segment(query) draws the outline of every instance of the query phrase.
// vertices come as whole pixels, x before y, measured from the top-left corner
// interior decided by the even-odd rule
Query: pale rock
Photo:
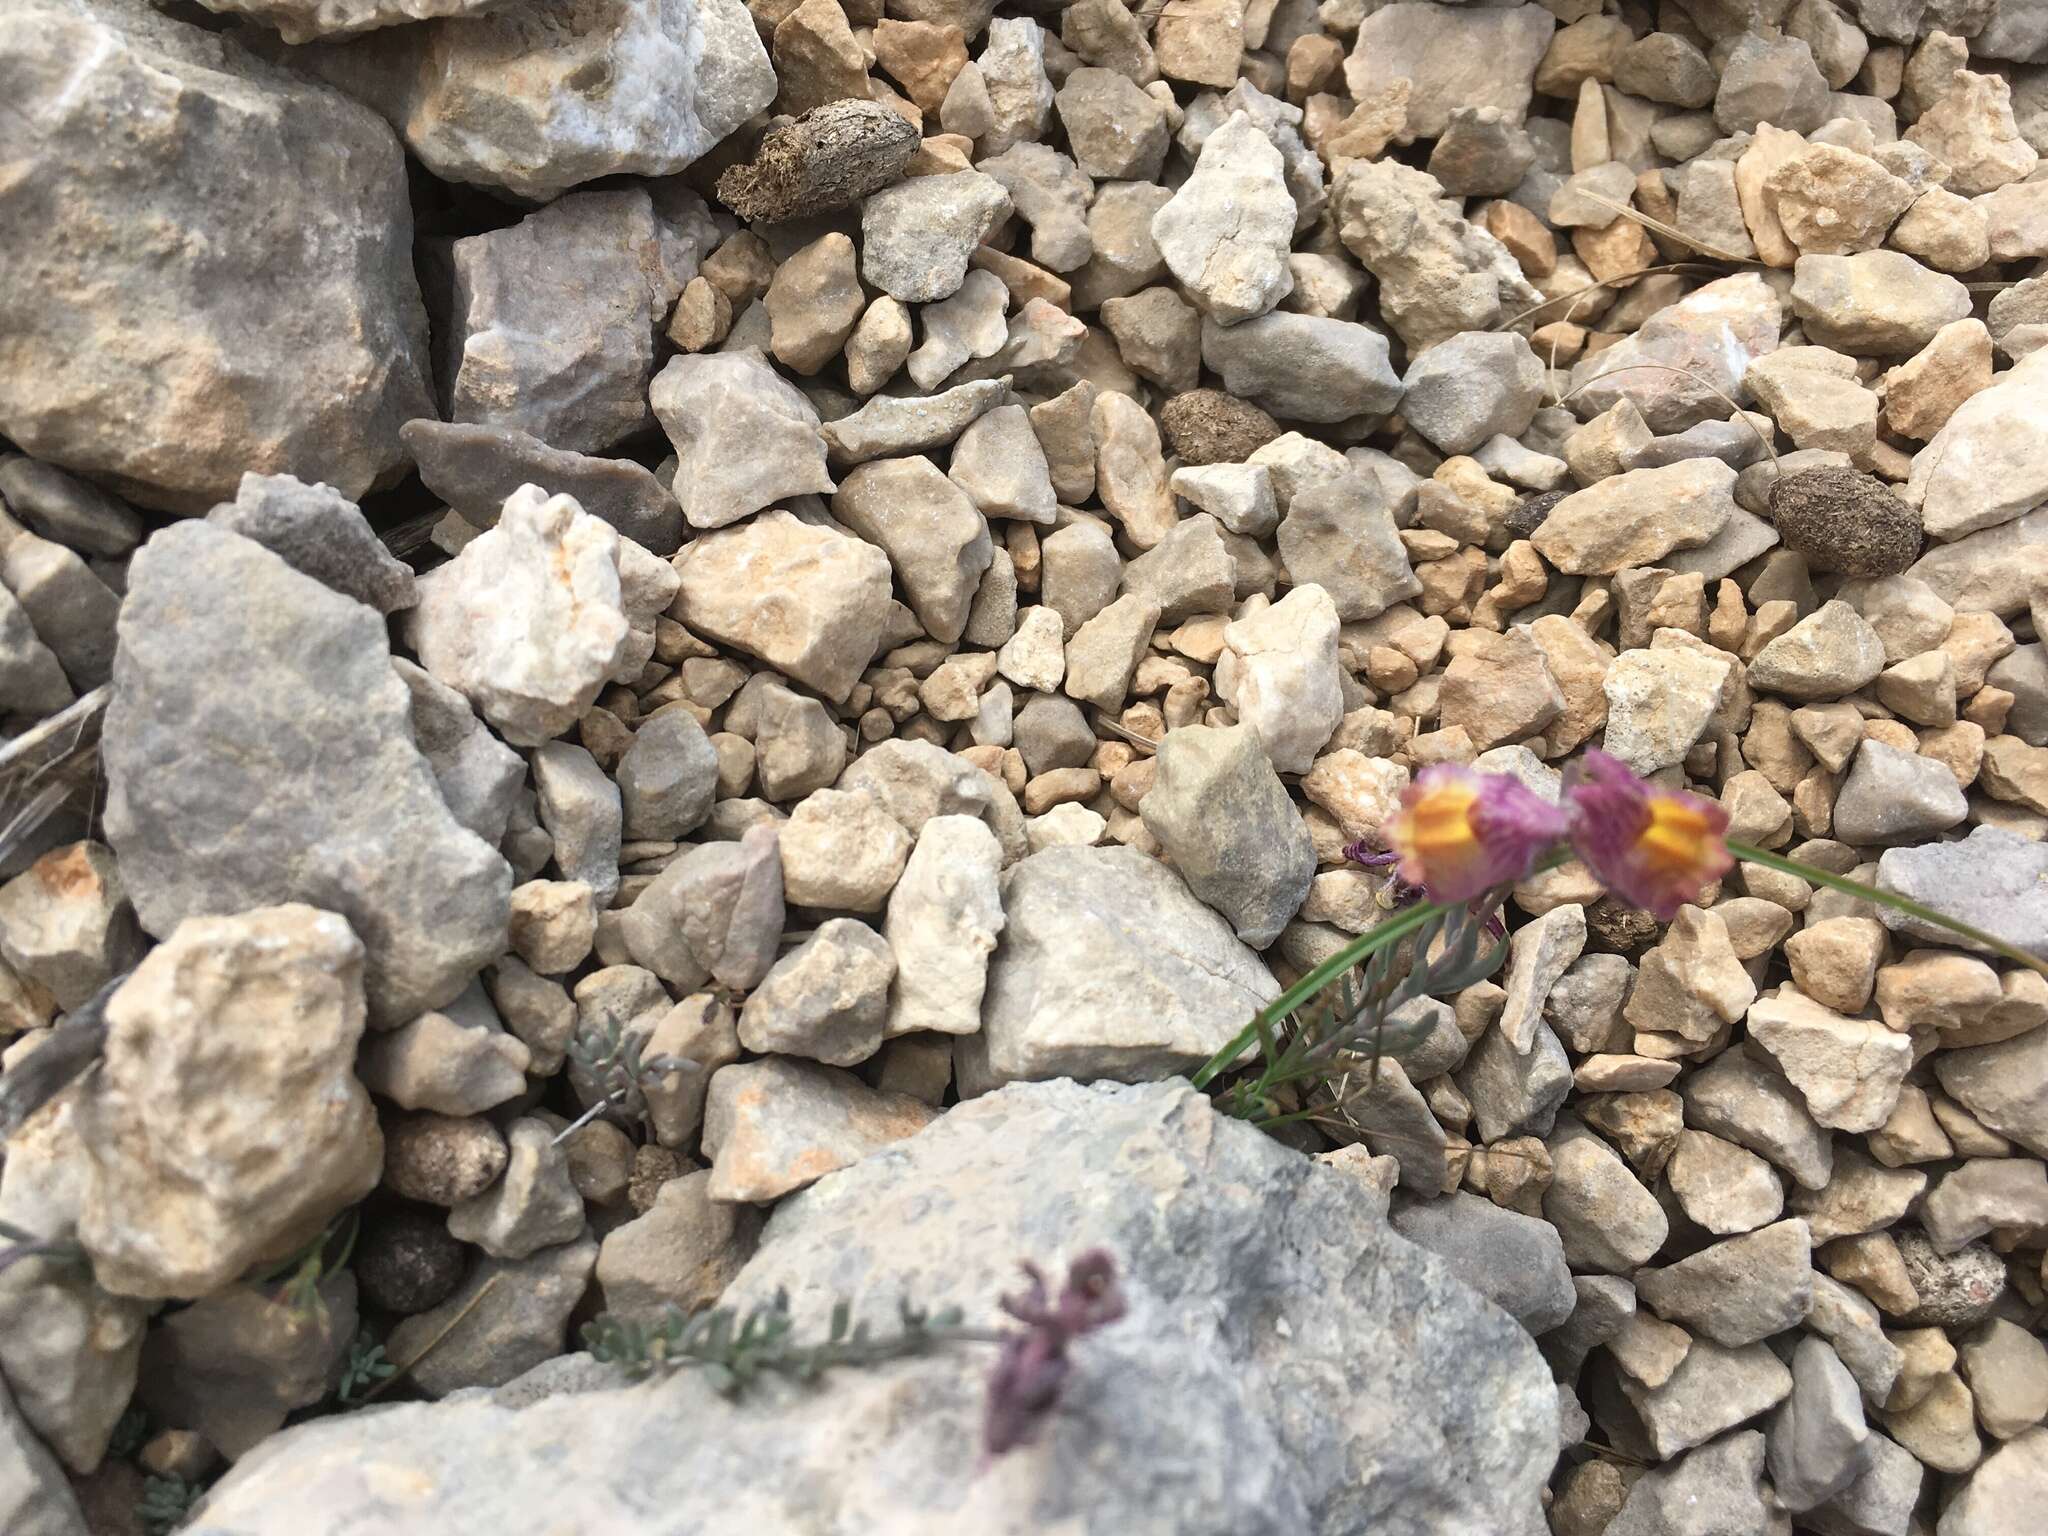
[[[1929,270],[1899,251],[1875,250],[1846,256],[1802,255],[1795,265],[1790,304],[1812,340],[1827,346],[1861,354],[1894,355],[1912,353],[1925,346],[1942,327],[1970,314],[1970,294],[1956,278]]]
[[[1666,1171],[1672,1193],[1687,1217],[1711,1234],[1728,1235],[1752,1231],[1777,1220],[1784,1208],[1784,1193],[1779,1178],[1764,1159],[1732,1142],[1705,1132],[1689,1129],[1681,1132]]]
[[[1602,685],[1608,703],[1604,749],[1644,776],[1680,764],[1713,720],[1733,664],[1722,656],[1686,647],[1628,651],[1610,666]]]
[[[1803,1322],[1811,1303],[1811,1242],[1805,1222],[1793,1218],[1722,1240],[1666,1267],[1641,1271],[1635,1277],[1639,1299],[1668,1321],[1674,1321],[1731,1349],[1750,1344]]]
[[[877,796],[854,789],[818,790],[797,805],[778,833],[786,902],[793,905],[856,912],[880,912],[903,870],[912,846],[912,838]]]
[[[1301,777],[1300,790],[1309,801],[1330,814],[1347,840],[1362,840],[1385,847],[1384,825],[1399,808],[1401,794],[1409,782],[1408,769],[1385,758],[1369,757],[1351,748],[1338,748],[1316,758],[1312,769]]]
[[[1754,687],[1802,700],[1821,700],[1841,697],[1874,680],[1885,665],[1884,645],[1873,628],[1847,603],[1834,599],[1767,644],[1750,660],[1749,681]]]
[[[1958,402],[1915,459],[1904,494],[1909,503],[1918,506],[1930,537],[1948,540],[2015,520],[2048,498],[2048,392],[2048,356],[2038,352]]]
[[[1006,1082],[1059,1076],[1149,1079],[1191,1070],[1228,1042],[1249,1014],[1278,994],[1278,986],[1253,952],[1167,868],[1136,850],[1056,847],[1036,853],[1009,868],[1002,881],[1006,928],[989,969],[981,1033],[960,1038],[955,1057],[962,1097],[972,1097]]]
[[[1579,959],[1587,939],[1584,908],[1569,902],[1554,909],[1516,931],[1511,940],[1504,1002],[1498,1026],[1503,1037],[1520,1053],[1532,1048],[1545,1015],[1545,1002],[1566,971]]]
[[[1025,407],[1018,403],[998,406],[967,425],[954,446],[947,474],[985,516],[1017,519],[1050,526],[1056,519],[1056,498],[1048,461]]]
[[[891,946],[868,925],[851,918],[833,918],[819,925],[809,938],[780,958],[746,1000],[738,1019],[739,1043],[750,1052],[807,1058],[837,1067],[852,1067],[870,1058],[882,1044],[896,966]]]
[[[1173,470],[1168,484],[1173,493],[1214,516],[1230,532],[1261,539],[1273,533],[1280,518],[1271,472],[1264,463],[1225,464],[1189,465]]]
[[[770,349],[777,360],[799,375],[814,375],[837,356],[867,307],[856,271],[854,243],[844,234],[833,231],[797,251],[780,264],[763,300],[772,325]]]
[[[1714,105],[1715,123],[1727,134],[1749,131],[1765,120],[1798,132],[1812,132],[1828,118],[1828,88],[1806,43],[1796,37],[1745,32],[1735,38],[1725,53],[1717,50],[1720,74]]]
[[[891,1038],[925,1030],[958,1036],[978,1031],[989,960],[1005,922],[998,886],[1003,851],[992,833],[977,818],[948,814],[926,820],[889,901],[883,929],[897,968],[888,1002],[885,1033]]]
[[[1724,395],[1736,397],[1751,364],[1776,348],[1782,324],[1779,296],[1759,274],[1747,273],[1712,281],[1649,317],[1632,335],[1574,366],[1571,382],[1572,404],[1583,418],[1607,411],[1625,397],[1633,402],[1653,432],[1673,433],[1726,415]]]
[[[1543,1198],[1543,1217],[1558,1229],[1568,1260],[1576,1270],[1629,1275],[1658,1252],[1668,1233],[1668,1221],[1657,1201],[1606,1143],[1574,1122],[1566,1122],[1546,1142],[1553,1164],[1552,1181]]]
[[[876,395],[855,411],[825,424],[821,431],[832,457],[854,465],[875,459],[920,454],[953,443],[970,423],[1011,398],[1007,378],[974,379],[929,396]],[[990,361],[1001,362],[1003,354]]]
[[[1774,1407],[1792,1391],[1792,1374],[1766,1344],[1758,1343],[1730,1349],[1707,1339],[1696,1339],[1675,1371],[1663,1384],[1651,1390],[1624,1376],[1620,1388],[1637,1415],[1654,1455],[1667,1460],[1710,1441],[1723,1432]],[[1761,1465],[1763,1446],[1740,1436],[1730,1439],[1750,1446],[1755,1465]],[[1760,1523],[1737,1528],[1760,1534],[1767,1528]]]
[[[1106,390],[1094,400],[1090,420],[1096,447],[1097,491],[1104,507],[1123,529],[1132,544],[1141,550],[1153,549],[1168,533],[1177,519],[1157,426],[1148,412],[1128,395]]]
[[[1371,478],[1357,471],[1348,471],[1295,492],[1277,529],[1277,545],[1295,586],[1314,585],[1326,593],[1341,620],[1367,620],[1422,591],[1385,496]]]
[[[1167,111],[1132,77],[1111,68],[1084,67],[1072,70],[1060,86],[1054,102],[1080,170],[1099,180],[1156,181],[1170,143]]]
[[[1122,708],[1134,674],[1159,620],[1159,604],[1141,593],[1125,593],[1079,626],[1066,642],[1063,690],[1071,698],[1114,713]]]
[[[1695,549],[1709,542],[1736,511],[1734,496],[1736,472],[1718,459],[1696,459],[1660,468],[1629,470],[1565,497],[1550,512],[1531,539],[1538,552],[1555,567],[1569,574],[1610,574],[1626,567],[1650,565],[1675,550]]]
[[[1387,337],[1365,324],[1277,310],[1230,326],[1207,316],[1202,323],[1202,363],[1220,376],[1229,394],[1256,402],[1279,416],[1311,423],[1325,423],[1393,410],[1401,398],[1401,384],[1390,363]]]
[[[1526,432],[1544,393],[1544,369],[1524,338],[1511,333],[1470,332],[1441,342],[1413,358],[1403,382],[1402,416],[1410,425],[1447,454],[1469,453],[1496,435],[1513,439]]]
[[[998,669],[1004,677],[1021,688],[1047,693],[1058,689],[1065,675],[1064,634],[1060,613],[1048,606],[1035,606],[1020,611],[1015,632],[997,654]]]
[[[342,918],[295,903],[227,917],[188,919],[148,956],[107,1004],[108,1035],[102,1066],[77,1109],[91,1172],[78,1230],[100,1284],[120,1295],[197,1297],[230,1281],[255,1262],[287,1256],[376,1183],[383,1152],[374,1112],[351,1067],[364,1024],[363,948]],[[205,1051],[163,1049],[165,1042],[204,1036]]]
[[[1252,726],[1240,725],[1226,729],[1195,726],[1167,732],[1155,757],[1156,777],[1140,808],[1144,824],[1193,893],[1225,916],[1241,941],[1258,949],[1270,944],[1301,907],[1317,865],[1313,844]]]
[[[588,885],[602,905],[608,906],[618,890],[623,819],[619,789],[585,748],[554,740],[543,745],[531,759],[539,819],[551,843],[554,861],[564,878]]]
[[[1285,186],[1282,156],[1250,118],[1239,111],[1207,139],[1193,173],[1152,220],[1153,237],[1170,270],[1207,314],[1224,326],[1263,315],[1293,288],[1286,259],[1294,231],[1295,205]]]
[[[908,360],[913,340],[909,308],[885,293],[870,303],[847,340],[845,351],[848,386],[862,400],[880,390]]]
[[[450,1235],[479,1246],[491,1257],[506,1260],[523,1260],[540,1250],[576,1240],[584,1228],[583,1202],[571,1179],[566,1151],[555,1143],[553,1127],[539,1118],[523,1118],[513,1121],[506,1131],[508,1158],[503,1174],[490,1189],[451,1208],[448,1220]]]
[[[1889,1117],[1914,1056],[1910,1039],[1874,1022],[1841,1016],[1786,987],[1773,996],[1759,999],[1748,1011],[1747,1022],[1751,1038],[1774,1058],[1800,1093],[1815,1121],[1829,1128],[1861,1132],[1878,1129]]]
[[[427,1110],[451,1116],[478,1115],[525,1092],[532,1053],[527,1045],[501,1028],[490,1009],[451,1005],[454,1011],[430,1011],[397,1030],[373,1034],[365,1041],[355,1069],[365,1087],[407,1110]]]
[[[1836,450],[1856,461],[1865,459],[1875,443],[1879,398],[1857,382],[1855,360],[1819,347],[1784,347],[1752,364],[1743,382],[1748,390],[1799,449]]]
[[[1439,714],[1443,728],[1461,727],[1480,751],[1534,737],[1562,713],[1566,699],[1549,671],[1544,652],[1526,629],[1519,626],[1497,636],[1474,630],[1474,642],[1458,651],[1443,672],[1439,694]]]
[[[504,188],[524,200],[544,203],[575,184],[614,174],[662,177],[683,171],[773,101],[778,82],[752,21],[738,0],[697,0],[685,6],[654,0],[603,0],[557,22],[544,49],[536,49],[527,22],[518,12],[456,17],[385,29],[317,56],[319,72],[383,112],[430,171],[444,179]]]
[[[805,523],[786,511],[774,510],[737,527],[714,532],[689,542],[675,560],[681,584],[671,615],[702,634],[754,656],[837,703],[844,701],[881,642],[891,588],[889,556],[873,545],[832,528]]]
[[[928,459],[920,457],[865,462],[848,473],[832,501],[833,511],[844,525],[887,553],[912,607],[929,635],[946,643],[959,640],[980,577],[993,557],[987,523],[971,501]]]
[[[998,180],[969,169],[940,175],[913,177],[868,197],[862,209],[862,275],[869,285],[904,303],[922,303],[947,298],[962,286],[970,258],[983,239],[1013,210],[1010,196]],[[1026,18],[1023,22],[1035,34],[1038,28]]]
[[[1072,160],[1045,144],[1021,143],[979,162],[977,169],[1001,183],[1010,194],[1016,216],[1032,229],[1031,259],[1042,267],[1061,274],[1082,268],[1093,256],[1093,236],[1086,217],[1094,188],[1089,178]]]
[[[1939,271],[1955,274],[1973,271],[1992,260],[1991,225],[1985,209],[1942,187],[1929,187],[1917,199],[1892,230],[1888,243]]]
[[[1414,353],[1467,330],[1488,329],[1538,303],[1543,296],[1530,285],[1509,250],[1485,230],[1467,222],[1433,177],[1390,160],[1356,159],[1339,166],[1332,194],[1343,244],[1380,280],[1380,304],[1388,321]],[[1526,16],[1528,12],[1448,11],[1431,7],[1449,17]],[[1374,14],[1376,18],[1396,14],[1404,7],[1396,6]],[[1456,104],[1484,104],[1466,99]]]
[[[1769,1529],[1773,1510],[1766,1502],[1761,1478],[1766,1454],[1765,1437],[1750,1430],[1728,1436],[1651,1470],[1630,1486],[1619,1512],[1605,1528],[1613,1536],[1707,1536],[1708,1532],[1760,1536]]]
[[[679,356],[670,360],[652,383],[651,407],[678,455],[672,485],[688,524],[695,529],[721,528],[788,497],[832,492],[818,416],[808,400],[754,351]]]
[[[1475,9],[1401,0],[1365,16],[1345,68],[1351,97],[1367,102],[1397,78],[1410,82],[1405,143],[1411,138],[1436,138],[1445,131],[1454,107],[1497,107],[1511,122],[1520,123],[1529,106],[1537,69],[1557,25],[1554,17],[1539,9],[1517,7],[1505,10]]]
[[[1921,1222],[1936,1249],[1948,1254],[2000,1228],[2040,1228],[2048,1225],[2048,1169],[2039,1160],[2015,1158],[1975,1158],[1935,1180],[1921,1207]]]
[[[2010,84],[1998,75],[1960,69],[1949,88],[1903,134],[1908,142],[1920,145],[1951,168],[1946,186],[1963,195],[1987,193],[2029,176],[2040,157],[2019,133],[2012,110]]]
[[[689,1314],[714,1305],[754,1250],[761,1222],[758,1214],[747,1206],[716,1202],[709,1197],[710,1170],[700,1169],[662,1183],[649,1210],[604,1234],[594,1273],[608,1312],[623,1319],[655,1324],[670,1305]]]
[[[1804,1098],[1765,1052],[1726,1051],[1686,1078],[1681,1091],[1687,1125],[1713,1133],[1754,1151],[1791,1176],[1804,1189],[1822,1189],[1828,1184],[1833,1160],[1831,1138],[1808,1111]]]
[[[1833,834],[1844,841],[1864,846],[1919,842],[1959,824],[1968,818],[1968,802],[1944,763],[1871,738],[1861,745],[1848,775],[1837,790],[1833,812]]]
[[[1224,630],[1225,653],[1217,663],[1217,688],[1242,722],[1256,730],[1277,772],[1307,773],[1345,713],[1338,654],[1339,611],[1321,586],[1295,586],[1280,602],[1232,621]]]

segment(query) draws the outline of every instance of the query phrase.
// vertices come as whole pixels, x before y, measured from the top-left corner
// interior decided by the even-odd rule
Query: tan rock
[[[1785,953],[1797,986],[1815,1001],[1843,1013],[1857,1013],[1869,1002],[1877,969],[1886,949],[1886,931],[1880,923],[1865,917],[1839,917],[1811,924],[1785,942]]]
[[[1981,320],[1969,317],[1944,326],[1913,358],[1889,370],[1881,380],[1886,425],[1895,433],[1924,442],[1933,437],[1962,403],[1992,383],[1992,338]]]
[[[1804,254],[1847,254],[1883,245],[1887,231],[1914,202],[1914,189],[1870,157],[1836,145],[1812,144],[1774,166],[1763,184],[1785,236]]]
[[[772,53],[780,88],[775,110],[795,116],[828,102],[849,98],[867,101],[870,95],[865,56],[838,0],[804,0],[774,27]]]
[[[847,235],[833,231],[795,253],[779,267],[764,299],[771,323],[771,349],[777,359],[799,374],[813,375],[835,358],[864,313],[866,302],[859,279],[855,246]],[[820,2],[838,11],[832,0],[808,0],[804,9]]]
[[[1990,229],[1986,211],[1971,201],[1940,186],[1924,190],[1893,229],[1888,242],[1896,248],[1917,257],[1938,270],[1953,273],[1970,272],[1991,260]]]
[[[100,1286],[118,1295],[193,1298],[221,1288],[256,1263],[287,1257],[375,1186],[382,1166],[383,1144],[372,1103],[351,1070],[365,1021],[362,947],[343,918],[298,903],[231,916],[186,919],[146,958],[107,1004],[108,1032],[103,1061],[76,1110],[91,1172],[78,1232]]]

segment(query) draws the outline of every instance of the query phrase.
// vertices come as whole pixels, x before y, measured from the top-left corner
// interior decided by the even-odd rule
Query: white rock
[[[1758,999],[1747,1012],[1749,1036],[1771,1055],[1803,1097],[1814,1120],[1824,1127],[1861,1133],[1878,1129],[1888,1120],[1914,1056],[1911,1038],[1874,1021],[1843,1017],[1809,1000],[1790,987],[1781,987],[1775,996]]]
[[[1241,723],[1253,726],[1278,772],[1306,773],[1343,716],[1343,693],[1337,653],[1339,622],[1335,604],[1319,586],[1296,586],[1278,603],[1234,621],[1224,629],[1225,653],[1218,659],[1216,680],[1219,693],[1236,711]]]
[[[620,538],[609,525],[585,513],[573,498],[526,485],[507,500],[498,525],[478,536],[455,559],[418,579],[419,604],[404,615],[405,634],[427,672],[464,695],[499,732],[516,745],[535,746],[560,734],[586,712],[621,661],[630,627],[621,602]]]
[[[1244,112],[1237,112],[1205,142],[1194,172],[1152,220],[1152,235],[1170,270],[1201,308],[1225,326],[1266,313],[1292,290],[1293,280],[1287,262],[1297,212],[1284,180],[1284,163],[1278,150]]]
[[[953,1035],[973,1034],[981,1028],[981,1005],[989,960],[1005,922],[998,884],[1003,852],[992,831],[978,818],[951,814],[926,821],[889,901],[882,931],[895,957],[897,972],[889,997],[886,1033],[891,1037],[926,1030]]]

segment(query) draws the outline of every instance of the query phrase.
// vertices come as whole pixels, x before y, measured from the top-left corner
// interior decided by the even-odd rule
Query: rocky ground
[[[1548,794],[1584,746],[1720,800],[1735,837],[1942,907],[2048,959],[2048,8],[2035,0],[1166,0],[801,0],[9,0],[0,28],[0,843],[0,1111],[98,1064],[10,1130],[0,1190],[0,1267],[0,1524],[10,1536],[165,1530],[217,1478],[189,1528],[237,1536],[418,1531],[1361,1531],[1466,1536],[2032,1536],[2048,1508],[2048,983],[1886,908],[1749,865],[1662,926],[1567,864],[1516,888],[1503,970],[1436,1006],[1426,1039],[1342,1108],[1270,1138],[1178,1084],[1293,979],[1388,913],[1389,877],[1350,863],[1425,764],[1468,761]],[[724,1404],[691,1374],[640,1388],[569,1350],[581,1322],[790,1295],[809,1326],[838,1298],[991,1306],[1025,1256],[1053,1265],[1099,1243],[1121,1264],[1131,1315],[1080,1346],[1076,1384],[1038,1444],[977,1463],[980,1360],[944,1354]]]

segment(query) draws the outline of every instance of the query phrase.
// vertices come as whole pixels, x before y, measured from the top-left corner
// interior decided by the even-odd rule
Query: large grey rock
[[[1942,1087],[1985,1125],[2048,1158],[2048,1029],[2037,1027],[2010,1040],[1937,1054],[1933,1062]]]
[[[1400,1235],[1443,1259],[1457,1277],[1506,1311],[1534,1336],[1546,1333],[1571,1317],[1578,1298],[1556,1230],[1541,1220],[1496,1205],[1487,1199],[1459,1191],[1437,1200],[1401,1200],[1388,1220]]]
[[[1840,1493],[1864,1473],[1873,1460],[1874,1448],[1857,1383],[1832,1346],[1822,1338],[1807,1334],[1799,1339],[1792,1356],[1793,1390],[1768,1423],[1768,1447],[1771,1478],[1781,1504],[1789,1510],[1804,1511]]]
[[[1606,1528],[1608,1536],[1768,1536],[1775,1526],[1760,1487],[1765,1455],[1764,1436],[1751,1430],[1729,1436],[1693,1451],[1677,1461],[1651,1469],[1631,1486],[1620,1512]]]
[[[14,1536],[87,1536],[87,1528],[74,1496],[57,1463],[19,1414],[4,1380],[0,1378],[0,1525]]]
[[[1442,341],[1414,358],[1403,381],[1403,419],[1447,454],[1467,454],[1495,435],[1518,437],[1528,428],[1544,392],[1545,368],[1525,339],[1513,333],[1473,331]]]
[[[682,541],[683,519],[675,499],[650,470],[630,460],[594,457],[552,446],[517,428],[446,422],[425,418],[406,423],[399,434],[426,487],[477,528],[494,526],[507,499],[524,484],[536,484],[551,494],[568,494],[580,505],[656,555],[670,556]]]
[[[464,696],[405,658],[393,657],[392,666],[411,694],[410,719],[416,744],[430,766],[448,809],[461,825],[495,847],[504,836],[526,775],[526,762],[479,721]]]
[[[1791,1219],[1717,1242],[1671,1265],[1639,1272],[1635,1278],[1639,1299],[1662,1317],[1731,1347],[1749,1344],[1791,1328],[1806,1317],[1812,1298],[1811,1239],[1805,1221]]]
[[[1257,955],[1237,940],[1228,923],[1193,896],[1179,877],[1150,857],[1131,849],[1067,847],[1043,850],[1013,865],[1003,876],[1004,931],[989,968],[981,1034],[961,1038],[955,1052],[962,1095],[977,1095],[1008,1082],[1060,1076],[1146,1080],[1194,1069],[1225,1044],[1280,989]]]
[[[579,183],[614,174],[665,176],[683,171],[775,98],[777,79],[751,17],[740,0],[584,0],[570,8],[523,0],[490,12],[386,29],[347,44],[304,51],[314,68],[388,117],[427,168],[443,179],[503,188],[530,202],[544,202]]]
[[[2048,959],[2048,847],[1997,827],[1979,826],[1961,841],[1887,850],[1879,859],[1877,885],[1925,904]],[[1979,946],[1938,925],[1884,908],[1877,914],[1887,927],[1909,938],[1966,949]]]
[[[515,224],[453,241],[450,257],[452,284],[441,383],[453,421],[516,429],[561,450],[592,454],[606,449],[648,424],[648,386],[654,374],[656,333],[698,264],[695,246],[658,215],[646,190],[633,188],[566,195]]]
[[[1865,740],[1837,793],[1832,830],[1838,840],[1860,846],[1919,843],[1966,820],[1969,805],[1945,763],[1880,741]]]
[[[1239,939],[1259,949],[1271,943],[1305,900],[1317,865],[1314,845],[1254,728],[1242,725],[1226,728],[1190,726],[1165,734],[1155,758],[1157,774],[1140,807],[1142,820],[1191,889],[1230,921]]]
[[[1036,1441],[983,1468],[974,1459],[988,1354],[958,1349],[834,1376],[820,1389],[766,1383],[728,1405],[688,1370],[652,1387],[629,1388],[577,1361],[548,1368],[498,1396],[321,1421],[277,1439],[223,1480],[192,1529],[204,1536],[395,1536],[429,1526],[450,1536],[502,1530],[542,1506],[581,1529],[632,1528],[654,1507],[673,1536],[730,1530],[738,1517],[765,1536],[860,1528],[1018,1536],[1054,1527],[1084,1536],[1173,1536],[1223,1528],[1253,1533],[1403,1531],[1419,1536],[1539,1536],[1539,1490],[1556,1454],[1556,1394],[1532,1342],[1510,1319],[1459,1284],[1445,1265],[1390,1232],[1364,1185],[1217,1114],[1182,1084],[1092,1089],[1066,1082],[1014,1087],[952,1111],[926,1132],[783,1203],[724,1302],[746,1308],[786,1288],[803,1334],[815,1333],[841,1295],[881,1323],[897,1297],[967,1307],[969,1323],[991,1323],[1021,1255],[1051,1266],[1094,1245],[1116,1256],[1129,1315],[1078,1345],[1062,1404]],[[415,1489],[400,1508],[373,1490]]]
[[[505,946],[512,871],[494,849],[456,822],[412,739],[409,691],[393,671],[383,618],[361,604],[338,595],[248,540],[199,521],[157,534],[132,560],[101,752],[108,776],[107,830],[143,928],[161,937],[185,917],[299,900],[345,916],[368,952],[365,984],[373,1020],[394,1025],[450,1000]]]
[[[243,473],[290,473],[354,496],[396,479],[406,461],[397,434],[402,422],[431,412],[426,385],[427,321],[412,268],[412,221],[402,154],[387,128],[361,106],[285,67],[262,62],[233,41],[164,16],[139,0],[19,0],[0,20],[0,64],[13,114],[0,202],[0,338],[0,431],[34,456],[88,475],[144,505],[194,514],[232,496]]]
[[[1401,2],[1376,8],[1361,24],[1345,72],[1352,96],[1362,101],[1377,95],[1398,78],[1412,82],[1403,141],[1440,136],[1457,107],[1494,107],[1518,124],[1529,107],[1535,74],[1557,24],[1555,16],[1536,6],[1516,6],[1499,9]]]
[[[1205,316],[1202,325],[1202,359],[1205,366],[1219,374],[1230,394],[1255,401],[1276,415],[1307,422],[1323,423],[1393,410],[1401,400],[1402,384],[1390,364],[1387,337],[1368,325],[1327,317],[1276,311],[1229,326]]]
[[[1750,363],[1776,350],[1782,320],[1780,299],[1757,273],[1745,273],[1711,282],[1651,316],[1636,332],[1580,363],[1572,370],[1570,394],[1574,410],[1587,419],[1610,409],[1625,397],[1634,403],[1654,433],[1677,433],[1705,421],[1724,419],[1729,411],[1724,395],[1740,401]]]
[[[245,474],[233,500],[212,509],[207,519],[271,550],[297,570],[385,614],[409,606],[416,600],[414,577],[410,568],[390,554],[353,502],[329,485],[308,485],[290,475]]]

